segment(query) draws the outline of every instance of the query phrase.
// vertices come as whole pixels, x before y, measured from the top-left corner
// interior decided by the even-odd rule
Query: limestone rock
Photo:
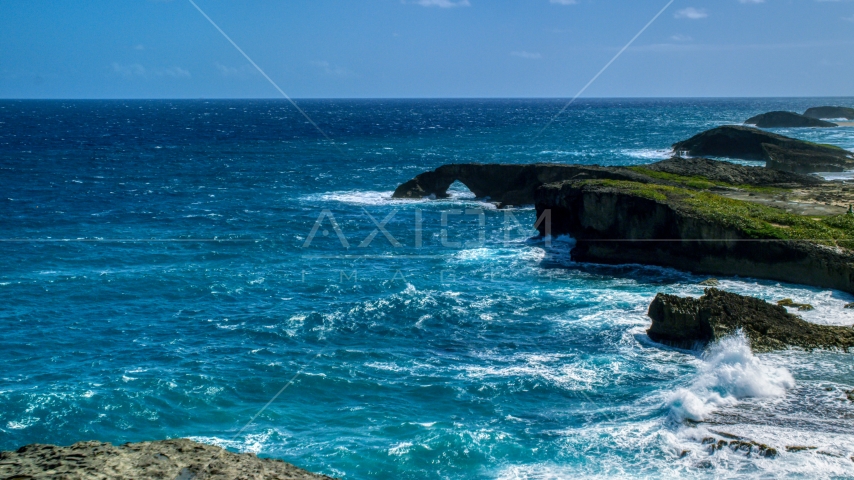
[[[113,479],[128,480],[180,479],[233,480],[237,479],[330,480],[330,477],[311,473],[279,460],[261,459],[253,454],[235,454],[217,447],[182,439],[128,444],[120,446],[97,442],[82,442],[66,447],[36,444],[25,446],[14,452],[0,452],[0,478],[29,479],[61,478],[67,480]]]

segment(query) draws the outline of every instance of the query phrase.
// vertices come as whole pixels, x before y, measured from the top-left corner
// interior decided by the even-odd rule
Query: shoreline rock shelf
[[[334,480],[330,477],[311,473],[279,460],[257,458],[254,454],[236,454],[214,446],[199,443],[184,439],[134,443],[119,446],[98,442],[82,442],[66,447],[36,444],[26,446],[14,451],[0,452],[0,478],[19,479],[57,478],[87,480],[111,478],[131,480],[178,479],[188,480],[192,479],[225,480],[244,479]]]

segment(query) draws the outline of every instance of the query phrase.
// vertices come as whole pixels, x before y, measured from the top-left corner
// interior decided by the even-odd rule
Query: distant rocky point
[[[252,454],[235,454],[217,447],[182,439],[128,444],[120,446],[97,442],[82,442],[66,447],[35,444],[26,446],[14,451],[0,452],[0,478],[20,480],[52,478],[74,480],[104,479],[139,480],[157,479],[180,480],[204,479],[209,480],[259,479],[268,480],[333,480],[329,477],[311,473],[279,460],[262,459]]]
[[[798,173],[829,172],[839,172],[854,168],[854,154],[837,146],[829,145],[822,145],[783,136],[753,128],[741,126],[722,126],[701,133],[689,139],[672,145],[676,152],[692,156],[708,156],[765,161],[767,168]]]
[[[755,168],[700,158],[675,158],[640,167],[603,167],[595,165],[535,164],[453,164],[441,166],[435,170],[423,173],[397,187],[393,195],[396,199],[448,198],[447,190],[456,180],[465,185],[477,198],[486,199],[504,206],[513,205],[529,205],[535,203],[535,191],[545,184],[573,180],[619,180],[679,186],[679,182],[669,179],[666,175],[689,176],[700,176],[710,180],[734,185],[747,184],[766,187],[792,188],[818,185],[826,182],[817,177],[774,170]]]
[[[824,128],[837,127],[837,124],[792,112],[782,111],[776,111],[754,116],[743,123],[750,125],[754,125],[761,128]]]
[[[833,106],[826,106],[822,107],[816,107],[808,109],[803,116],[819,119],[831,119],[844,118],[848,120],[854,120],[854,108]]]
[[[550,222],[538,222],[541,235],[569,235],[576,240],[570,253],[572,261],[608,264],[643,264],[670,267],[706,275],[752,277],[829,288],[854,293],[854,214],[845,214],[854,202],[854,186],[841,182],[827,182],[819,177],[702,158],[676,158],[651,164],[623,167],[542,164],[522,165],[457,164],[443,166],[402,183],[395,192],[395,198],[441,198],[447,196],[447,189],[455,180],[464,183],[478,198],[503,205],[535,205],[538,220],[550,217]],[[722,130],[779,141],[785,147],[791,139],[744,127],[727,127]],[[728,142],[727,135],[713,136],[705,146]],[[764,153],[770,144],[753,145],[744,140],[742,152],[757,146]]]
[[[754,298],[710,288],[699,299],[674,296],[659,293],[650,305],[648,313],[653,322],[647,333],[652,340],[678,347],[687,348],[712,342],[741,330],[747,336],[754,351],[762,352],[797,347],[808,349],[848,349],[854,347],[854,329],[847,327],[818,325],[807,322],[795,315],[789,313],[785,308]]]

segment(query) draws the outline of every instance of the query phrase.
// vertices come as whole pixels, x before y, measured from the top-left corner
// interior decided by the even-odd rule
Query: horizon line
[[[168,101],[200,101],[221,100],[225,101],[248,100],[279,101],[287,102],[285,98],[277,97],[99,97],[0,97],[0,101],[155,101],[159,100]],[[293,97],[294,100],[435,100],[566,100],[572,97],[520,96],[400,96],[378,97],[369,96],[361,97]],[[835,99],[854,99],[854,95],[822,95],[820,96],[610,96],[582,97],[578,100],[659,100],[730,99]]]

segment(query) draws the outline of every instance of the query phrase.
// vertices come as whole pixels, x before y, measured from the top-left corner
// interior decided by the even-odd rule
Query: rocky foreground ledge
[[[0,452],[0,478],[8,480],[53,479],[81,480],[110,479],[226,480],[244,479],[285,480],[331,480],[330,477],[311,473],[279,460],[262,459],[252,454],[235,454],[220,448],[183,439],[127,444],[120,446],[97,442],[80,442],[68,447],[34,444],[23,447],[16,451]]]

